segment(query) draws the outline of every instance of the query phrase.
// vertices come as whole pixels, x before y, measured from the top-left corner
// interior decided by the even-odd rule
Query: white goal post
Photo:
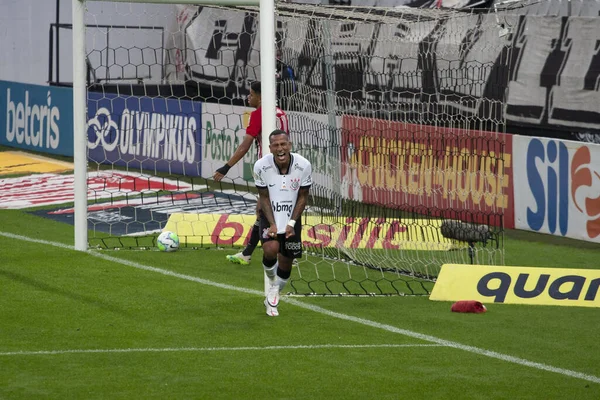
[[[87,123],[86,110],[87,98],[86,83],[85,8],[86,2],[99,1],[103,0],[72,0],[73,42],[73,63],[74,167],[74,242],[76,250],[84,251],[88,250],[87,193]],[[261,18],[260,31],[261,60],[260,67],[262,79],[262,124],[264,132],[272,132],[276,127],[276,79],[275,56],[275,9],[274,0],[108,0],[112,2],[145,3],[211,5],[234,6],[259,5],[261,16],[272,15],[272,18]],[[263,148],[268,148],[268,135],[262,135]]]

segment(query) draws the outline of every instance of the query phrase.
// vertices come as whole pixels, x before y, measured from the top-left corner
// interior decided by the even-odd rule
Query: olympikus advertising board
[[[190,176],[201,176],[201,103],[174,99],[138,97],[132,96],[120,97],[116,95],[90,92],[88,96],[88,158],[93,161],[146,169]]]
[[[7,146],[20,148],[28,150],[67,156],[73,156],[73,122],[72,89],[64,88],[23,84],[14,82],[0,81],[0,144]]]
[[[578,142],[514,136],[514,147],[515,171],[523,171],[514,175],[515,201],[515,222],[516,228],[600,243],[600,144],[585,144]]]
[[[347,148],[348,152],[342,154],[342,181],[349,181],[347,198],[367,203],[396,205],[400,209],[418,210],[422,209],[447,218],[457,218],[513,228],[513,198],[512,135],[488,132],[424,126],[358,117],[344,116],[342,128],[342,148]]]
[[[425,123],[439,122],[425,115],[458,114],[486,121],[506,122],[515,127],[544,129],[549,136],[560,130],[565,134],[575,133],[583,140],[600,137],[600,89],[600,54],[596,45],[600,38],[600,19],[580,17],[542,17],[530,15],[511,15],[499,13],[463,15],[459,18],[415,19],[413,9],[400,8],[394,12],[397,23],[318,20],[300,21],[291,17],[279,17],[276,34],[282,38],[281,53],[284,61],[295,69],[300,102],[290,101],[288,110],[317,111],[310,108],[322,103],[328,87],[335,87],[339,108],[373,112],[382,115],[396,112],[399,104],[408,104],[415,115],[403,114],[402,120],[417,118]],[[249,13],[202,9],[199,13],[195,7],[182,6],[178,39],[171,38],[168,60],[177,60],[166,64],[167,76],[174,81],[194,80],[211,93],[224,91],[229,99],[247,94],[250,82],[260,78],[258,65],[259,45],[256,19]],[[327,66],[322,61],[324,48],[330,48],[335,72],[333,82],[325,80]],[[320,32],[328,32],[335,40],[325,41]],[[219,63],[208,71],[198,65]],[[503,30],[498,23],[498,17],[510,30]],[[389,40],[397,36],[404,40]],[[476,84],[465,85],[465,80]]]

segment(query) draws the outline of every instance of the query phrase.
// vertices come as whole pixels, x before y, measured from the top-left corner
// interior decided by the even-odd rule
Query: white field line
[[[432,343],[437,345],[444,346],[495,359],[515,364],[579,379],[600,384],[600,377],[536,362],[530,361],[525,359],[455,342],[373,321],[345,314],[332,311],[294,299],[288,297],[284,297],[279,300],[293,305],[335,318],[360,324]],[[142,270],[159,273],[167,276],[174,277],[224,289],[236,291],[263,297],[265,292],[256,290],[220,283],[141,264],[94,251],[87,251],[89,255]],[[63,244],[0,231],[0,236],[67,249],[74,250],[73,246]]]
[[[158,353],[167,352],[228,352],[276,350],[331,349],[352,349],[375,348],[398,348],[421,347],[440,347],[440,345],[434,344],[383,344],[361,345],[343,345],[325,344],[323,345],[299,345],[277,346],[270,346],[256,347],[252,346],[234,347],[212,347],[198,348],[194,347],[172,348],[136,348],[114,349],[81,349],[26,351],[0,352],[0,356],[45,355],[79,354],[94,353],[137,353],[154,352]]]

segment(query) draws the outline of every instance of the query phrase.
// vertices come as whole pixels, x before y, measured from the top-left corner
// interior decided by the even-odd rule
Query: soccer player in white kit
[[[265,302],[267,316],[279,316],[278,307],[280,292],[285,286],[291,274],[293,260],[302,256],[302,240],[301,235],[302,227],[301,216],[307,204],[310,186],[312,185],[312,167],[309,161],[300,155],[291,152],[292,144],[287,133],[282,130],[276,129],[269,136],[269,147],[271,154],[266,155],[257,161],[254,166],[254,175],[255,183],[259,193],[259,201],[263,212],[260,221],[261,242],[263,249],[263,267],[270,281],[270,286]]]

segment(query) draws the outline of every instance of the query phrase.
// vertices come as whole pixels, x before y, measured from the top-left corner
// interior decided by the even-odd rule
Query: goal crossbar
[[[143,3],[166,4],[175,4],[198,5],[232,6],[258,6],[260,2],[259,0],[109,0],[110,2],[121,3]],[[106,1],[108,0],[82,0],[84,1]],[[83,1],[81,0],[73,0],[78,2]]]

